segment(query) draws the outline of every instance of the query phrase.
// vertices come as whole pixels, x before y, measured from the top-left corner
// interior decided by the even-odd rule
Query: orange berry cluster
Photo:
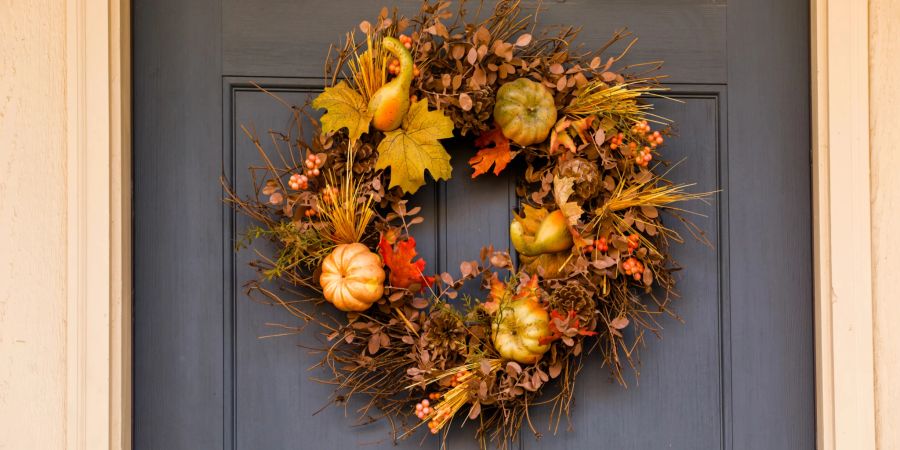
[[[610,140],[610,148],[614,150],[617,149],[623,145],[624,137],[624,133],[618,133],[617,135],[612,137]]]
[[[405,48],[409,50],[412,46],[412,39],[411,37],[404,34],[401,34],[398,38],[402,45],[403,44]]]
[[[647,167],[652,159],[651,147],[645,146],[642,149],[635,158],[635,163],[642,167]]]
[[[423,420],[432,413],[432,411],[429,399],[424,399],[416,404],[415,408],[416,412],[416,416],[421,420]]]
[[[607,252],[609,248],[609,243],[606,237],[600,237],[596,242],[596,247],[599,251],[603,252]]]
[[[305,211],[304,214],[307,217],[311,217],[316,215],[317,213],[317,212],[314,208],[310,208]]]
[[[650,131],[650,127],[648,121],[644,120],[635,124],[632,128],[632,132],[636,133],[637,134],[645,134],[649,132]]]
[[[642,274],[644,270],[644,266],[637,258],[631,257],[624,262],[622,266],[624,270],[626,275],[631,276],[636,280],[640,280],[642,278]]]
[[[320,169],[322,166],[322,161],[320,157],[312,153],[308,153],[305,163],[306,170],[305,172],[307,177],[314,177],[320,175]]]
[[[400,62],[398,58],[393,58],[390,62],[388,66],[388,72],[392,75],[399,75],[400,71]],[[417,78],[420,74],[419,68],[414,66],[413,71],[413,76]]]
[[[339,190],[337,187],[328,186],[323,190],[321,194],[324,201],[330,203],[336,201]]]
[[[291,189],[295,190],[308,189],[308,178],[306,175],[302,175],[298,173],[294,173],[289,179],[288,183]]]
[[[415,415],[421,420],[425,420],[431,417],[431,419],[428,423],[429,430],[433,434],[437,434],[442,426],[448,421],[451,413],[449,409],[443,409],[439,406],[432,408],[431,402],[439,400],[442,395],[439,393],[433,393],[415,405]]]
[[[664,139],[659,131],[651,131],[649,123],[645,120],[635,125],[632,130],[635,134],[642,135],[652,149],[664,143]]]
[[[451,387],[455,387],[463,383],[472,373],[468,370],[463,369],[457,373],[451,378],[450,383]]]
[[[429,429],[432,434],[437,434],[443,425],[446,423],[450,416],[450,410],[442,410],[438,409],[435,416],[428,424]]]
[[[640,247],[640,236],[637,234],[632,234],[627,237],[627,243],[629,252],[632,252],[636,250]]]
[[[630,142],[626,145],[624,141],[625,137],[624,133],[618,133],[610,139],[610,148],[614,150],[619,148],[626,156],[633,157],[636,164],[642,167],[647,167],[653,158],[652,150],[664,143],[664,138],[659,131],[652,131],[648,121],[641,121],[633,126],[631,130],[633,134],[637,136],[647,143],[639,151],[637,142]]]
[[[398,58],[394,58],[389,62],[388,69],[389,73],[396,76],[400,73],[400,62]],[[402,34],[397,39],[403,44],[406,49],[410,50],[412,46],[412,37]],[[418,67],[413,67],[413,76],[417,78],[420,74],[420,71]]]
[[[392,75],[398,75],[400,71],[400,64],[399,59],[395,58],[392,58],[388,66],[388,72]]]

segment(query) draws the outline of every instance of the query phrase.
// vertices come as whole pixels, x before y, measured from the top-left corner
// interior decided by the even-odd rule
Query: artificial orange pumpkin
[[[505,136],[517,144],[525,146],[543,142],[547,137],[557,118],[557,111],[553,97],[547,88],[536,82],[525,78],[521,78],[505,84],[498,89],[494,110],[494,118]]]
[[[518,295],[510,301],[501,302],[492,324],[492,341],[496,350],[505,359],[513,360],[525,364],[535,364],[549,349],[551,344],[541,342],[552,335],[549,325],[549,316],[545,309],[538,303],[535,289],[525,295]]]
[[[510,226],[510,238],[515,248],[521,255],[536,256],[543,254],[560,252],[570,249],[573,244],[572,236],[568,228],[568,222],[562,211],[558,210],[549,213],[543,208],[535,208],[525,204],[523,216],[516,215]]]
[[[323,291],[324,297],[338,309],[344,311],[364,311],[383,296],[385,273],[382,267],[381,258],[360,243],[338,245],[323,261],[320,282]]]

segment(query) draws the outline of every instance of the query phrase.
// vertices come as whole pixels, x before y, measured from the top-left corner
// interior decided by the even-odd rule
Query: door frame
[[[132,394],[131,331],[131,21],[130,0],[66,0],[67,118],[67,371],[66,432],[68,449],[102,448],[127,449],[131,447]],[[811,42],[811,75],[813,248],[817,434],[817,449],[876,448],[870,188],[868,17],[868,3],[855,0],[810,0]],[[837,245],[847,236],[853,236],[854,245]]]

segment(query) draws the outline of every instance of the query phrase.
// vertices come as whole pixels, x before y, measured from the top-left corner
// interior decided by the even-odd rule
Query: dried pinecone
[[[601,174],[596,164],[581,158],[573,158],[560,163],[557,170],[559,176],[572,178],[575,180],[574,187],[575,194],[582,201],[590,199],[598,195],[602,186],[602,179]]]
[[[459,316],[453,311],[441,309],[436,309],[431,312],[425,323],[422,344],[431,352],[433,361],[452,362],[457,355],[465,358],[464,352],[466,348],[466,338],[467,334],[463,323]]]
[[[581,285],[576,283],[568,283],[554,291],[549,301],[549,309],[564,312],[574,311],[579,323],[579,327],[590,330],[594,329],[596,325],[596,308],[593,296],[590,292]]]

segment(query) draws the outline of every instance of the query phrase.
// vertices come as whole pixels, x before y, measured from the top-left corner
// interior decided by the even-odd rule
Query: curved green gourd
[[[390,131],[396,129],[401,125],[403,117],[407,114],[410,106],[410,87],[412,80],[414,66],[412,57],[409,52],[400,41],[392,37],[385,37],[382,42],[382,47],[399,59],[400,65],[400,73],[391,81],[387,83],[377,90],[369,101],[368,110],[373,116],[372,123],[375,128],[382,131]]]

